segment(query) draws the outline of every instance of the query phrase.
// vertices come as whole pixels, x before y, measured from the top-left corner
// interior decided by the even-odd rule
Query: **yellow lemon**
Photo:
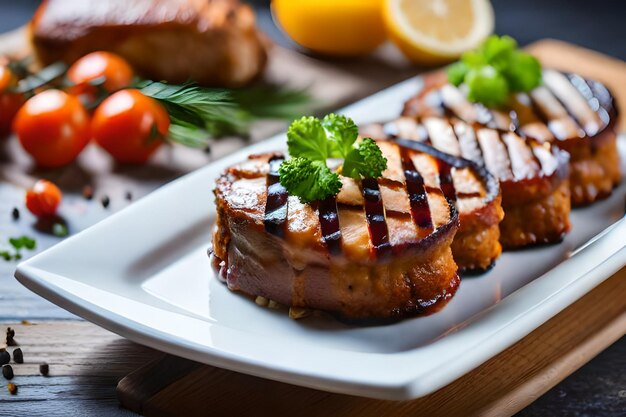
[[[380,45],[387,38],[381,10],[381,0],[272,0],[272,11],[274,18],[285,33],[289,35],[295,42],[308,49],[323,54],[341,56],[354,56],[367,54]]]
[[[399,48],[408,58],[417,63],[430,65],[447,62],[458,58],[463,52],[478,47],[493,30],[494,26],[494,12],[489,0],[383,0],[383,14],[389,36]]]

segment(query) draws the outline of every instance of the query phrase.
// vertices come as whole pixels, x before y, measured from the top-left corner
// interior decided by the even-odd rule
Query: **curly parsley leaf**
[[[332,113],[325,116],[322,121],[322,124],[326,132],[328,140],[332,141],[331,157],[345,158],[350,153],[358,136],[358,128],[352,119],[348,118],[345,116]]]
[[[492,35],[476,50],[465,52],[462,56],[460,61],[449,66],[447,72],[449,82],[456,86],[463,84],[467,85],[469,101],[479,102],[489,107],[496,107],[505,103],[510,92],[527,92],[538,86],[541,82],[542,73],[540,64],[536,58],[518,49],[518,43],[512,37]]]
[[[376,178],[381,176],[383,171],[387,168],[387,160],[382,153],[375,141],[369,138],[365,138],[354,148],[349,152],[344,161],[342,174],[356,179],[365,178]]]
[[[311,116],[302,118],[293,122],[290,126],[287,133],[287,143],[290,154],[294,157],[299,157],[306,158],[313,161],[324,161],[330,157],[330,144],[328,140],[323,126],[320,120]]]
[[[301,201],[305,203],[317,200],[321,200],[337,194],[342,186],[339,176],[327,167],[325,162],[317,160],[315,161],[302,157],[298,157],[284,161],[279,168],[280,182],[287,190],[290,195],[294,195],[299,197]]]

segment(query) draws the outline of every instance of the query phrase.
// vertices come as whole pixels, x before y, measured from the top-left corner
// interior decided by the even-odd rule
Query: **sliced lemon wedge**
[[[489,0],[384,0],[383,10],[385,23],[389,36],[404,54],[415,63],[431,65],[448,62],[457,58],[465,51],[478,47],[493,30],[494,26],[494,16],[493,9]]]

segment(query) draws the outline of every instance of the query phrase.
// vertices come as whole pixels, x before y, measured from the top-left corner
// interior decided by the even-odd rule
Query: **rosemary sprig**
[[[204,147],[209,139],[232,135],[247,135],[252,122],[261,118],[290,119],[297,118],[308,111],[312,103],[310,96],[304,91],[267,86],[241,90],[231,90],[201,87],[194,83],[179,85],[150,81],[141,81],[135,85],[142,93],[159,101],[165,106],[170,116],[171,124],[168,136],[172,140],[187,146]]]

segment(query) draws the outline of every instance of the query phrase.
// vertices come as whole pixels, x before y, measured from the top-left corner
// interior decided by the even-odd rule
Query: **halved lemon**
[[[489,0],[384,0],[383,10],[385,23],[389,36],[399,48],[408,58],[417,63],[430,65],[452,61],[460,56],[463,52],[478,47],[487,36],[492,33],[494,26],[494,16],[493,9]]]

